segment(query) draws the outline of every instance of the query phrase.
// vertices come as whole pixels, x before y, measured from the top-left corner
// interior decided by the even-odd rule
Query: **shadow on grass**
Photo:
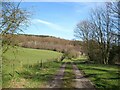
[[[80,63],[75,62],[76,66],[77,64],[80,70],[81,68],[81,70],[86,72],[85,74],[84,72],[84,77],[88,78],[92,78],[91,79],[94,83],[96,86],[96,88],[117,88],[117,90],[119,86],[120,87],[119,83],[120,84],[119,80],[120,82],[120,74],[118,70],[120,69],[116,70],[110,70],[109,68],[111,67],[112,69],[112,66],[108,65],[105,66],[105,68],[107,68],[107,69],[106,69],[102,68],[102,65],[100,65],[94,64],[96,65],[92,64],[86,64],[86,62],[78,62]]]
[[[12,78],[9,74],[2,74],[2,87],[6,87],[7,86],[9,82]]]
[[[23,72],[22,71],[21,76],[26,79],[30,79],[34,81],[39,81],[37,82],[42,81],[48,81],[51,77],[52,79],[53,74],[49,74],[45,73],[46,74],[37,73],[39,74],[33,73],[32,74],[29,72]]]
[[[64,80],[76,79],[75,78],[75,77],[74,73],[72,73],[67,71],[63,74],[65,75]]]
[[[64,78],[62,79],[63,81],[63,86],[61,87],[66,88],[74,88],[73,83],[76,83],[72,81],[74,80],[72,79],[75,79],[75,76],[73,72],[73,68],[71,62],[67,62],[66,65],[65,73],[64,74]]]
[[[46,62],[48,63],[43,63],[43,65],[42,65],[39,63],[33,65],[27,66],[29,65],[24,65],[25,70],[21,72],[20,71],[20,76],[23,78],[37,82],[46,82],[47,83],[50,79],[51,81],[55,73],[58,69],[60,65],[60,62]]]
[[[98,88],[115,88],[115,90],[120,90],[117,88],[120,88],[119,81],[116,82],[116,85],[113,84],[115,83],[111,84],[109,80],[108,81],[107,83],[106,80],[102,79],[97,77],[94,82],[96,83],[96,87]],[[113,90],[114,89],[112,89],[112,90]]]

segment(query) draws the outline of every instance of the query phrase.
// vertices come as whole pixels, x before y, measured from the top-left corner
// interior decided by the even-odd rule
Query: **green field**
[[[120,75],[119,70],[120,66],[110,65],[106,65],[96,64],[84,63],[86,62],[82,59],[77,59],[79,60],[72,60],[72,62],[76,63],[77,67],[78,65],[79,70],[82,70],[84,75],[92,81],[96,88],[114,88],[118,89],[120,86]]]
[[[46,80],[51,77],[52,77],[52,73],[53,75],[57,70],[59,67],[61,63],[59,63],[57,62],[59,57],[63,54],[62,53],[54,52],[55,51],[43,50],[31,49],[18,47],[15,49],[16,48],[11,48],[5,53],[3,55],[2,65],[3,87],[41,87],[41,83],[43,84],[47,82]],[[17,84],[14,84],[15,83]]]
[[[52,80],[54,75],[56,74],[59,69],[61,65],[61,64],[66,62],[68,63],[66,67],[64,76],[63,80],[64,88],[69,87],[73,88],[72,87],[72,82],[70,79],[70,78],[74,78],[76,76],[73,74],[73,70],[72,67],[70,63],[71,62],[75,63],[81,71],[83,71],[84,76],[92,81],[96,88],[117,88],[119,87],[120,79],[119,67],[114,65],[106,65],[96,64],[86,63],[87,57],[85,56],[80,56],[79,58],[75,59],[67,59],[67,58],[62,61],[58,60],[59,57],[62,56],[62,53],[57,52],[48,50],[42,50],[25,48],[17,47],[16,49],[14,48],[10,48],[7,52],[3,54],[2,67],[2,83],[3,88],[5,87],[10,88],[14,87],[15,88],[43,88],[47,86],[49,82],[50,81]]]

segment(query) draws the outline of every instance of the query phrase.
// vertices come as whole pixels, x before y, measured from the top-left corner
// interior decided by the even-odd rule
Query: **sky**
[[[32,14],[30,18],[30,22],[29,27],[26,28],[26,30],[24,30],[24,34],[44,35],[46,35],[53,36],[70,40],[75,39],[74,34],[74,29],[76,28],[76,24],[80,22],[80,21],[88,18],[89,17],[90,9],[103,4],[101,1],[101,3],[96,2],[92,3],[94,2],[22,2],[21,5],[22,8],[26,9]]]

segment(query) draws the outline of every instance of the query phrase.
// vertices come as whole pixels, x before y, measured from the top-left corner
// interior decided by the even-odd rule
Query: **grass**
[[[119,69],[120,67],[113,65],[108,65],[94,64],[87,64],[82,61],[84,60],[79,61],[81,60],[76,61],[78,60],[73,61],[75,60],[73,60],[71,61],[76,62],[76,64],[80,70],[84,71],[85,75],[85,77],[89,78],[93,83],[94,85],[95,83],[95,87],[98,88],[118,88],[120,87],[119,83],[120,85],[120,76]]]
[[[66,62],[65,75],[64,73],[63,82],[63,88],[73,88],[73,79],[75,76],[73,72],[73,68],[71,62],[72,61],[68,59],[64,59],[66,60],[63,60],[63,62]]]
[[[57,52],[46,50],[31,49],[25,48],[17,47],[17,49],[15,49],[9,48],[11,49],[7,51],[3,56],[5,56],[5,58],[11,60],[9,59],[13,60],[11,59],[16,59],[22,61],[24,61],[24,64],[28,64],[28,62],[31,64],[33,64],[40,60],[43,60],[43,62],[48,61],[48,59],[52,59],[59,58],[57,57],[61,55],[62,54]]]
[[[120,74],[119,67],[114,65],[110,65],[92,64],[86,63],[84,62],[88,59],[87,58],[86,56],[82,56],[76,59],[71,59],[73,60],[68,59],[64,59],[62,62],[58,61],[57,62],[57,58],[61,56],[62,54],[57,52],[46,50],[42,50],[32,49],[17,47],[17,49],[14,49],[10,48],[7,52],[3,54],[2,69],[3,87],[7,87],[23,88],[43,88],[47,86],[52,79],[52,78],[55,74],[59,68],[61,64],[66,62],[67,64],[65,71],[65,74],[63,80],[64,80],[63,87],[65,88],[67,87],[72,88],[72,77],[73,79],[75,75],[73,73],[72,65],[70,64],[71,62],[76,63],[79,69],[83,71],[86,78],[88,78],[92,81],[96,88],[118,88],[120,83]],[[14,74],[14,78],[13,76]]]
[[[60,61],[58,64],[57,58],[59,58],[62,54],[57,52],[46,50],[42,50],[32,49],[17,47],[17,49],[10,48],[7,52],[3,54],[2,69],[3,87],[35,87],[40,87],[44,86],[45,83],[46,85],[49,77],[50,79],[57,70],[61,64]]]
[[[56,61],[52,62],[46,62],[44,66],[44,68],[39,68],[39,65],[37,64],[31,67],[30,66],[28,70],[27,66],[24,71],[23,69],[23,72],[20,72],[19,77],[24,78],[26,81],[27,79],[28,84],[25,84],[25,87],[29,88],[27,87],[34,88],[44,88],[50,83],[48,83],[51,79],[52,81],[52,79],[54,75],[57,71],[61,64],[60,62],[54,62]]]

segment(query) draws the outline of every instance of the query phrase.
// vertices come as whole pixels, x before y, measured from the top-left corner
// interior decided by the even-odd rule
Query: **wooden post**
[[[39,59],[38,64],[39,70],[41,68],[40,61]]]
[[[13,70],[13,78],[14,76],[14,59],[13,62],[13,68],[12,66]]]
[[[41,61],[41,69],[42,67],[42,59]]]

